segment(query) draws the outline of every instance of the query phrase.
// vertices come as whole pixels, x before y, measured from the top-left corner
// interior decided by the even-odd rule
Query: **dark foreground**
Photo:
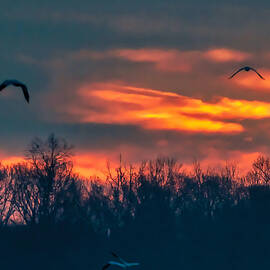
[[[142,263],[137,269],[214,269],[267,269],[270,265],[270,183],[270,168],[268,159],[260,157],[254,162],[252,170],[246,177],[238,178],[234,166],[228,166],[221,170],[203,172],[198,163],[194,163],[194,172],[188,175],[182,171],[181,166],[172,159],[159,159],[155,161],[143,163],[140,168],[135,169],[122,163],[111,175],[108,169],[108,177],[102,181],[86,181],[73,174],[68,144],[52,136],[45,142],[38,140],[33,141],[27,153],[28,163],[1,169],[0,207],[1,221],[0,235],[1,269],[100,269],[109,260],[114,259],[109,252],[114,251],[128,261]]]

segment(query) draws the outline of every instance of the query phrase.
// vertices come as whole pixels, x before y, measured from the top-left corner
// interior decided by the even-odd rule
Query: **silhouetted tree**
[[[0,166],[0,226],[5,226],[9,224],[9,223],[12,219],[11,218],[14,213],[14,206],[12,202],[12,192],[13,194],[12,185],[12,179],[10,176],[10,169],[7,167]]]
[[[250,171],[247,175],[248,182],[251,184],[268,184],[270,180],[270,161],[269,157],[266,157],[261,155],[253,162],[252,167],[252,168]]]
[[[0,227],[2,266],[33,269],[41,262],[38,268],[63,267],[67,269],[73,269],[75,265],[81,268],[93,269],[104,261],[107,250],[116,251],[128,259],[131,254],[142,263],[142,267],[153,269],[177,268],[182,269],[250,269],[258,265],[268,266],[268,259],[270,235],[270,192],[269,188],[270,176],[270,163],[269,158],[261,156],[253,163],[252,169],[244,180],[239,177],[236,164],[226,164],[225,168],[216,167],[203,170],[199,162],[195,161],[193,173],[185,173],[182,169],[182,164],[173,159],[164,157],[144,162],[139,166],[127,165],[120,156],[119,166],[113,170],[108,165],[108,175],[103,179],[82,180],[79,175],[73,174],[72,147],[64,140],[51,135],[47,140],[34,139],[26,152],[26,162],[8,167],[0,166]],[[11,257],[15,262],[11,265]]]
[[[34,139],[26,153],[27,160],[29,160],[29,164],[19,165],[13,167],[13,194],[13,202],[19,215],[25,224],[50,224],[56,221],[63,213],[64,207],[67,203],[67,199],[73,197],[69,194],[72,187],[74,193],[74,183],[76,180],[72,173],[71,146],[67,144],[65,140],[56,138],[52,133],[45,142],[38,138]]]

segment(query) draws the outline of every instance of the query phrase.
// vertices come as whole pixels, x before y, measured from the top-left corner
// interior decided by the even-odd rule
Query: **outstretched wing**
[[[256,73],[261,79],[265,80],[266,79],[253,68],[249,68]]]
[[[124,268],[126,268],[127,265],[126,264],[114,261],[109,261],[108,264],[118,266]]]
[[[133,266],[137,266],[141,264],[139,263],[127,263],[128,268],[129,267]]]
[[[103,270],[107,269],[110,265],[111,264],[107,264],[103,266],[102,269]]]
[[[241,68],[234,73],[229,77],[229,79],[233,78],[236,74],[244,70],[246,68],[242,67],[244,68]]]
[[[0,91],[7,87],[7,86],[12,85],[16,86],[17,87],[21,87],[22,90],[25,98],[28,103],[29,103],[29,99],[30,99],[28,90],[25,84],[22,83],[16,80],[5,80],[0,86]]]
[[[0,91],[1,91],[9,85],[7,82],[9,81],[3,81],[5,82],[1,83],[0,87]]]
[[[25,98],[28,103],[29,103],[29,98],[30,100],[29,93],[27,87],[23,84],[21,84],[21,87]]]
[[[123,259],[113,252],[110,253],[113,255],[113,256],[121,261],[122,262],[120,263],[127,264],[127,262],[123,260]]]

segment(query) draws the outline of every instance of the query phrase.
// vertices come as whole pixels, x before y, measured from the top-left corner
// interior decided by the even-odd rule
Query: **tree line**
[[[193,171],[187,174],[181,164],[172,158],[163,158],[142,162],[138,168],[126,164],[120,159],[119,167],[113,170],[108,167],[106,179],[98,179],[86,180],[73,173],[72,152],[74,148],[64,140],[51,134],[46,140],[34,139],[26,151],[26,163],[0,167],[0,227],[2,266],[12,268],[64,268],[71,269],[75,268],[99,269],[110,257],[110,251],[119,252],[124,258],[141,262],[140,269],[218,269],[227,269],[263,267],[270,265],[269,255],[270,247],[270,161],[268,157],[260,156],[255,160],[249,173],[244,177],[238,176],[236,164],[227,164],[224,168],[203,170],[198,162],[194,162]]]

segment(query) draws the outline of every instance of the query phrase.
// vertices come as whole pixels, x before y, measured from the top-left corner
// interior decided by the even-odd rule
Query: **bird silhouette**
[[[257,70],[253,68],[248,66],[244,66],[246,67],[243,67],[239,69],[229,77],[229,79],[233,78],[236,74],[242,71],[247,71],[247,72],[251,70],[255,72],[261,79],[265,80],[265,78],[260,74],[256,71]]]
[[[112,252],[111,254],[121,262],[111,261],[108,262],[108,263],[103,266],[102,270],[104,270],[108,268],[109,266],[113,265],[118,266],[125,269],[129,267],[136,266],[140,265],[138,264],[140,263],[129,263],[125,261],[117,255],[116,254]]]
[[[28,90],[25,84],[17,80],[10,79],[12,80],[6,80],[1,83],[0,87],[0,91],[2,91],[2,90],[10,85],[16,86],[17,87],[21,87],[22,90],[25,98],[28,103],[29,103],[29,99],[30,99]]]

